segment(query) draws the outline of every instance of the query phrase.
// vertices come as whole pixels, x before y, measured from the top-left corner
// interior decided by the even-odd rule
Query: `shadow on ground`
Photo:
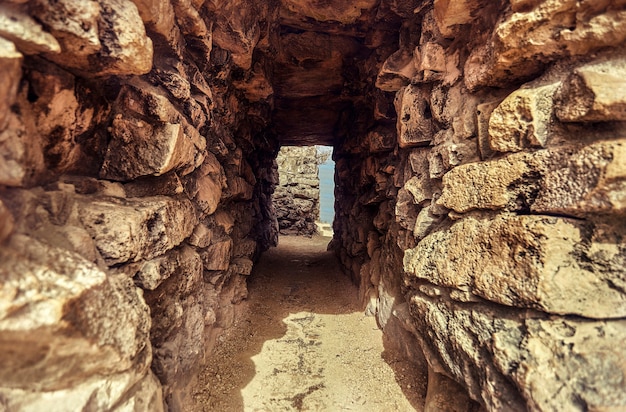
[[[413,366],[383,348],[382,336],[373,318],[364,316],[357,300],[357,290],[341,272],[333,253],[325,251],[329,238],[281,237],[279,246],[265,253],[257,264],[249,281],[249,298],[242,304],[243,313],[236,325],[220,338],[192,390],[193,403],[189,411],[248,411],[303,410],[326,411],[350,410],[359,411],[401,411],[422,410],[425,390],[423,375],[414,370]]]

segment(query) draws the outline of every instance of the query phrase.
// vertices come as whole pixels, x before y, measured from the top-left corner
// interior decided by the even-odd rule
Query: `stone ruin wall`
[[[376,74],[365,64],[360,75],[377,77],[376,86],[389,94],[375,93],[374,121],[364,130],[348,130],[344,143],[335,148],[339,205],[350,205],[336,212],[334,249],[344,266],[359,284],[363,303],[400,349],[421,363],[415,347],[421,347],[429,365],[427,410],[437,410],[437,400],[454,398],[458,385],[485,409],[503,411],[626,410],[626,161],[626,13],[624,1],[579,2],[554,0],[495,2],[441,0],[417,10],[400,2],[393,3],[404,20],[396,48]]]
[[[248,94],[245,79],[233,83],[230,70],[248,71],[254,48],[256,71],[263,74],[270,8],[261,5],[239,10],[235,5],[207,3],[199,16],[199,1],[39,0],[3,2],[0,6],[0,294],[0,410],[44,410],[54,405],[59,410],[162,411],[164,398],[170,410],[184,410],[185,388],[220,330],[230,327],[236,316],[236,304],[247,296],[246,279],[258,254],[276,242],[277,228],[270,198],[277,181],[274,159],[279,147],[275,138],[263,135],[270,109],[261,84]],[[256,48],[237,32],[230,33],[231,25],[253,32]]]
[[[280,150],[276,159],[278,168],[279,182],[275,189],[273,196],[273,203],[279,227],[279,233],[285,235],[296,235],[311,236],[317,232],[316,223],[319,219],[320,209],[320,187],[317,150],[315,146],[297,147],[283,146]]]
[[[356,48],[353,40],[328,42],[330,63],[349,47],[349,65],[344,69],[340,121],[332,126],[337,188],[333,248],[358,287],[365,311],[376,316],[389,346],[429,369],[427,411],[446,397],[469,410],[623,410],[626,406],[626,210],[626,48],[626,4],[620,0],[577,1],[569,0],[452,1],[360,0],[359,27],[349,7],[328,16],[308,10],[306,24],[333,33],[340,21],[345,33],[368,26],[358,37],[368,50]],[[141,411],[184,410],[186,386],[218,333],[234,321],[238,302],[246,297],[246,279],[258,254],[275,243],[278,229],[271,195],[278,182],[275,159],[280,143],[273,129],[294,116],[274,117],[273,83],[288,75],[273,76],[273,64],[291,59],[277,40],[277,2],[197,0],[8,0],[0,5],[0,342],[0,405],[7,410],[37,410],[53,403],[73,409]],[[293,54],[307,64],[311,51],[298,45],[316,40],[315,34],[289,32]],[[291,14],[322,6],[286,1]]]

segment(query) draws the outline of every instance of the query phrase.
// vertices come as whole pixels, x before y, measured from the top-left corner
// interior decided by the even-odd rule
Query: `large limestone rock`
[[[473,216],[465,217],[448,228],[429,234],[415,248],[405,251],[404,268],[410,275],[410,282],[427,281],[432,284],[466,291],[496,303],[517,307],[538,309],[551,313],[566,315],[570,314],[599,319],[623,317],[626,313],[626,295],[623,291],[625,284],[623,236],[625,227],[615,221],[603,223],[579,222],[575,220],[542,216],[518,216],[505,214],[496,216]]]
[[[218,306],[214,296],[210,295],[208,289],[204,284],[202,275],[203,269],[200,256],[190,247],[183,247],[168,256],[169,262],[161,266],[165,272],[170,272],[165,280],[157,287],[146,293],[146,301],[150,305],[153,319],[150,335],[154,351],[152,368],[165,388],[165,395],[171,398],[172,394],[183,389],[196,372],[205,352],[205,325],[210,326],[215,319],[214,307]]]
[[[626,38],[626,11],[612,7],[610,1],[593,2],[582,4],[572,0],[547,0],[539,2],[517,2],[510,12],[501,19],[493,31],[489,41],[473,50],[465,66],[465,82],[472,91],[481,86],[501,86],[511,81],[524,78],[539,72],[543,64],[568,56],[584,55],[598,49],[619,46]]]
[[[164,253],[178,245],[191,234],[197,222],[197,218],[191,202],[187,199],[178,200],[166,197],[151,197],[153,198],[131,199],[108,198],[86,199],[80,202],[79,209],[80,220],[94,239],[98,250],[104,259],[109,265],[127,262],[134,262],[144,259],[151,259]]]
[[[530,147],[544,147],[550,136],[550,130],[554,108],[553,96],[560,85],[558,82],[552,84],[523,88],[512,93],[493,111],[489,119],[489,140],[491,149],[501,152],[518,151]]]
[[[111,137],[100,173],[103,178],[126,181],[145,176],[158,176],[174,170],[183,175],[188,174],[201,164],[205,156],[202,152],[206,147],[206,140],[168,100],[164,91],[142,82],[124,85],[116,103],[116,114],[110,127]]]
[[[31,12],[57,40],[61,46],[62,54],[48,54],[47,57],[61,66],[73,69],[87,76],[145,74],[152,68],[153,49],[151,40],[147,36],[136,6],[129,0],[109,0],[98,2],[91,0],[86,1],[66,0],[57,1],[37,0],[31,7]]]
[[[59,53],[61,49],[56,39],[50,34],[44,31],[40,25],[23,11],[17,7],[6,4],[0,5],[0,36],[15,43],[20,52],[29,55],[44,53]]]
[[[578,68],[564,81],[563,86],[558,95],[558,99],[560,103],[556,109],[556,114],[561,121],[568,122],[607,121],[626,120],[626,99],[623,92],[626,88],[624,81],[626,74],[626,58],[622,57],[588,64]]]
[[[425,293],[413,293],[410,298],[410,306],[418,330],[423,331],[421,341],[428,360],[435,371],[452,377],[468,389],[472,398],[481,401],[489,410],[498,411],[523,410],[580,410],[580,401],[593,410],[620,410],[626,407],[623,375],[625,354],[623,346],[615,343],[625,340],[626,325],[623,320],[611,321],[592,321],[580,318],[547,317],[523,311],[517,312],[505,311],[500,307],[475,303],[462,303],[449,299],[448,292],[424,287]]]
[[[625,202],[626,196],[624,187],[626,179],[622,160],[626,157],[626,143],[622,139],[595,143],[585,147],[564,147],[541,150],[530,153],[513,154],[501,159],[488,162],[466,164],[454,168],[443,177],[443,191],[438,203],[457,212],[463,213],[471,210],[482,209],[529,210],[538,213],[564,214],[574,216],[587,216],[597,213],[623,213],[626,207]]]
[[[0,345],[2,349],[1,393],[12,410],[35,410],[51,399],[58,399],[57,410],[72,407],[110,409],[127,394],[136,383],[149,373],[151,350],[148,338],[150,323],[149,311],[140,293],[126,276],[108,276],[94,265],[75,254],[46,245],[24,235],[14,235],[8,245],[0,250],[2,262],[0,269],[2,304],[0,308]],[[150,395],[158,398],[159,387],[151,384]]]

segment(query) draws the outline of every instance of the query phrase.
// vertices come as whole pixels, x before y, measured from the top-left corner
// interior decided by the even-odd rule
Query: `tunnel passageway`
[[[318,236],[311,238],[285,236],[280,238],[278,247],[265,253],[251,275],[248,298],[241,307],[243,314],[234,326],[221,336],[192,390],[193,411],[340,411],[405,411],[422,410],[426,387],[426,373],[397,358],[383,347],[382,336],[374,318],[365,316],[357,298],[357,289],[340,270],[333,253],[325,251],[329,238]]]

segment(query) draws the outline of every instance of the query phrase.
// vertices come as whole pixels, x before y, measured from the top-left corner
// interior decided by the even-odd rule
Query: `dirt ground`
[[[265,253],[251,275],[248,300],[243,303],[243,315],[234,327],[221,336],[191,392],[193,412],[222,411],[377,411],[422,411],[426,384],[423,377],[408,364],[384,351],[381,333],[374,318],[365,316],[357,301],[357,289],[340,270],[334,255],[325,248],[330,239],[318,236],[311,239],[299,237],[281,237],[278,247]]]

